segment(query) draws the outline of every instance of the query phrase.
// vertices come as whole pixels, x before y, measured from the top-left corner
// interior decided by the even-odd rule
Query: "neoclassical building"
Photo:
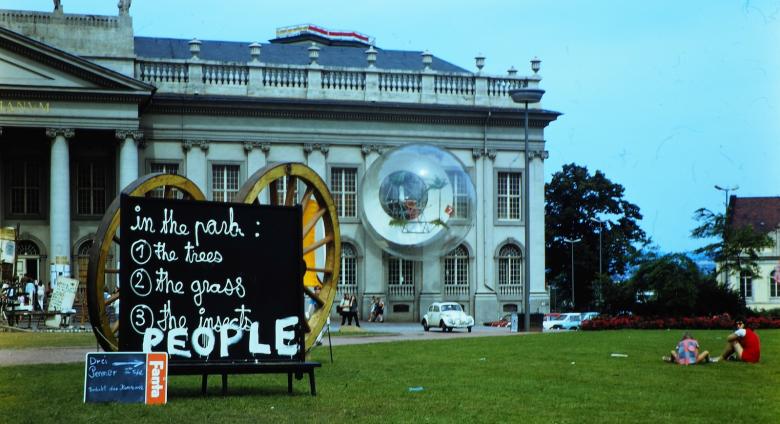
[[[767,310],[780,308],[780,197],[743,197],[731,196],[729,204],[729,216],[728,225],[739,227],[750,225],[757,231],[767,235],[772,241],[772,245],[762,250],[759,254],[759,275],[754,277],[745,274],[729,276],[729,282],[732,288],[738,291],[748,307],[757,310]]]
[[[120,2],[118,16],[68,15],[59,5],[52,13],[0,10],[0,227],[20,225],[18,272],[48,281],[59,272],[84,280],[90,241],[107,206],[122,188],[147,172],[174,172],[192,179],[212,201],[231,201],[246,177],[268,164],[293,161],[307,164],[326,180],[339,207],[342,241],[341,291],[358,294],[365,314],[372,295],[385,299],[388,320],[417,320],[432,301],[459,301],[479,322],[493,320],[509,311],[523,311],[524,226],[530,226],[530,312],[548,311],[549,297],[544,279],[544,129],[560,114],[531,104],[528,152],[523,151],[523,110],[508,97],[509,89],[538,86],[541,78],[530,72],[524,77],[511,68],[507,75],[493,76],[480,72],[485,60],[477,57],[474,73],[426,52],[385,50],[360,33],[331,32],[315,26],[283,27],[269,43],[235,42],[159,38],[135,36],[127,2]],[[461,245],[432,262],[407,261],[384,253],[364,232],[357,209],[360,180],[368,167],[389,148],[411,143],[430,143],[447,149],[461,160],[477,187],[477,222]],[[522,220],[523,202],[530,202],[530,222]],[[523,179],[529,178],[530,192],[523,192]],[[530,166],[524,170],[524,155],[528,155]]]

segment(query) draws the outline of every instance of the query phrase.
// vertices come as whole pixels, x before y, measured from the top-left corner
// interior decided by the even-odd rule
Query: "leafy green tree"
[[[653,315],[676,316],[690,315],[694,311],[697,304],[699,288],[702,280],[702,276],[696,263],[685,254],[672,253],[645,262],[640,265],[630,279],[628,283],[629,290],[637,301],[634,312],[643,315]]]
[[[716,213],[704,208],[699,208],[694,215],[695,219],[701,224],[692,230],[691,237],[699,239],[717,239],[715,241],[695,250],[696,253],[702,253],[717,263],[716,275],[723,274],[729,275],[733,274],[738,275],[745,274],[751,277],[756,277],[759,273],[758,261],[760,250],[772,246],[772,240],[768,235],[754,229],[752,225],[738,226],[730,225],[726,214]]]
[[[600,170],[591,175],[587,168],[573,163],[566,165],[552,176],[551,182],[545,185],[545,198],[546,278],[556,291],[556,298],[571,299],[571,247],[562,238],[580,238],[581,242],[574,244],[575,296],[576,309],[583,310],[599,306],[594,299],[604,299],[604,293],[610,290],[598,276],[599,268],[599,231],[603,228],[602,240],[603,274],[610,276],[625,274],[631,262],[648,240],[645,233],[639,226],[638,222],[642,217],[638,206],[624,199],[624,187],[611,181]],[[594,281],[603,282],[595,286],[600,290],[594,295]],[[605,220],[601,225],[591,218]]]

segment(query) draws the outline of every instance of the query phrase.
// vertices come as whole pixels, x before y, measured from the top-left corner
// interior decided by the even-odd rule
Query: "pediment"
[[[4,91],[46,93],[44,92],[98,96],[125,97],[130,96],[138,100],[150,96],[155,87],[101,66],[93,62],[71,54],[4,28],[0,27],[0,91]]]

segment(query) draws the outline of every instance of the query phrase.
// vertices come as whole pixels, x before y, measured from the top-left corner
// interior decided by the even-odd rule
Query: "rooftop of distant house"
[[[739,227],[750,225],[756,230],[766,233],[776,230],[780,227],[780,197],[739,197],[732,195],[730,198],[730,206],[731,214],[729,218],[730,224]]]

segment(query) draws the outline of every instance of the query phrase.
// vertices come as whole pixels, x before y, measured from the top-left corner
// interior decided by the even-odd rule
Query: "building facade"
[[[780,197],[744,197],[730,196],[729,211],[730,211],[728,225],[739,227],[750,225],[756,230],[768,236],[772,241],[771,245],[759,251],[759,272],[757,276],[752,277],[746,274],[739,275],[733,274],[728,276],[730,286],[739,292],[748,307],[755,310],[768,310],[780,308]]]
[[[523,310],[524,225],[530,225],[530,312],[549,311],[549,296],[544,279],[544,130],[559,114],[531,104],[528,153],[523,151],[523,111],[509,98],[509,89],[539,86],[539,75],[520,76],[512,69],[503,77],[468,71],[425,52],[384,50],[371,44],[360,34],[345,37],[288,28],[269,44],[135,37],[128,2],[120,2],[118,16],[72,15],[59,8],[50,13],[0,10],[0,227],[20,225],[18,272],[48,281],[61,272],[86,281],[87,252],[106,207],[123,187],[148,172],[165,172],[183,174],[197,184],[211,201],[231,201],[247,177],[266,165],[281,162],[302,162],[318,172],[328,184],[339,207],[342,241],[340,291],[358,294],[365,318],[372,295],[384,298],[388,320],[418,320],[431,302],[444,300],[460,302],[479,322],[493,320],[507,312]],[[364,232],[357,209],[360,180],[368,167],[389,148],[411,143],[430,143],[447,149],[464,162],[477,191],[477,222],[461,245],[434,261],[408,261],[384,253]],[[522,202],[530,202],[530,223],[522,220]],[[530,193],[523,193],[523,178],[530,178]],[[529,169],[523,169],[524,153],[529,156]]]

